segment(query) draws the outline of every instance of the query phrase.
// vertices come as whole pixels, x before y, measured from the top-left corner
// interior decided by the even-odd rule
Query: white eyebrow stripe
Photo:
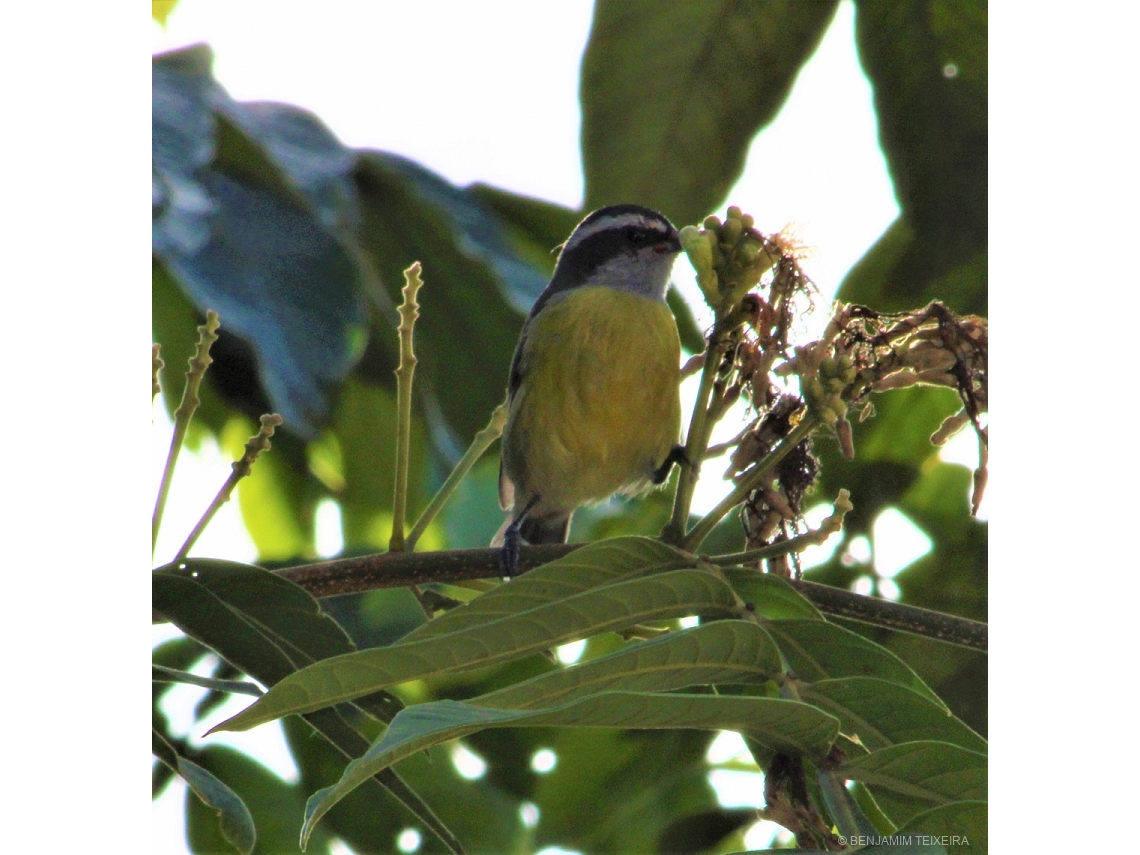
[[[631,226],[635,226],[655,231],[659,231],[663,237],[667,235],[668,228],[665,223],[658,219],[647,217],[638,213],[627,213],[615,216],[608,216],[578,228],[567,241],[563,248],[564,252],[571,249],[590,237],[601,232]]]

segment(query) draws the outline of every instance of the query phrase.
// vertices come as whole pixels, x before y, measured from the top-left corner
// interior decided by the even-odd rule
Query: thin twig
[[[413,337],[415,322],[419,316],[416,295],[423,283],[420,277],[421,266],[419,262],[415,262],[404,271],[405,285],[402,290],[403,302],[399,308],[400,322],[398,329],[400,345],[400,363],[395,372],[397,380],[397,411],[395,492],[393,510],[393,527],[389,545],[390,551],[396,552],[405,550],[404,532],[410,452],[412,385],[417,359],[414,352]]]
[[[819,423],[813,416],[806,416],[781,442],[778,446],[751,469],[729,495],[703,517],[699,523],[687,534],[680,545],[683,550],[692,551],[697,549],[719,521],[744,500],[771,472],[777,463],[809,435]]]
[[[200,402],[198,392],[207,369],[212,361],[209,352],[212,344],[218,337],[216,332],[219,327],[219,319],[217,313],[211,310],[206,312],[206,323],[198,327],[199,336],[195,355],[190,358],[186,384],[181,402],[174,413],[174,428],[162,478],[152,518],[152,554],[155,547],[177,460],[193,414]]]
[[[318,598],[373,590],[432,584],[456,584],[469,580],[499,578],[500,550],[495,547],[426,553],[385,553],[296,566],[275,571],[279,575],[299,585]],[[986,624],[960,617],[867,596],[813,582],[784,579],[786,583],[827,614],[934,639],[982,652],[987,651],[988,629]],[[569,554],[585,544],[549,544],[538,546],[523,545],[520,549],[519,572],[525,572]]]
[[[165,364],[160,355],[161,345],[155,342],[152,346],[152,404],[154,398],[161,390],[161,386],[159,380],[159,374]]]
[[[176,555],[174,564],[185,560],[190,550],[206,527],[220,509],[230,498],[239,481],[250,474],[253,464],[261,453],[271,448],[270,440],[275,430],[283,421],[282,416],[275,414],[267,414],[260,417],[261,426],[258,433],[248,441],[242,458],[232,464],[232,472],[188,537]]]
[[[508,411],[506,405],[500,405],[494,410],[487,426],[477,433],[471,444],[412,528],[405,541],[405,551],[411,552],[424,532],[454,492],[460,482],[492,443],[501,435],[506,422]]]

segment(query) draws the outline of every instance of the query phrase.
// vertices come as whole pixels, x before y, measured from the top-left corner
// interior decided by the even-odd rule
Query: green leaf
[[[791,669],[800,680],[812,683],[829,678],[855,676],[877,677],[912,689],[944,709],[944,705],[910,667],[887,649],[833,623],[815,620],[780,620],[767,623],[765,627],[779,646]]]
[[[181,569],[170,565],[153,572],[153,608],[189,635],[216,650],[234,665],[269,686],[295,670],[320,659],[353,650],[352,644],[342,630],[322,612],[316,601],[305,590],[281,577],[255,566],[220,560],[189,559]]]
[[[823,620],[823,616],[813,604],[780,578],[771,574],[761,573],[752,568],[730,567],[722,571],[739,596],[758,613],[772,620],[797,618]]]
[[[693,557],[653,539],[642,537],[623,537],[590,544],[564,557],[537,568],[478,597],[465,605],[441,615],[407,635],[403,641],[420,640],[482,625],[532,608],[622,580],[693,566]]]
[[[181,671],[154,664],[152,668],[152,682],[183,683],[216,690],[223,692],[243,694],[259,697],[263,694],[262,690],[254,684],[243,681],[217,679],[202,677],[189,672]]]
[[[587,209],[623,202],[637,202],[659,209],[680,225],[698,222],[720,202],[741,173],[752,136],[777,114],[791,88],[797,73],[816,47],[834,14],[836,2],[801,3],[797,2],[739,3],[728,0],[700,3],[658,3],[651,0],[599,0],[581,72],[582,140]]]
[[[433,637],[402,642],[391,647],[362,651],[319,662],[284,680],[246,710],[217,726],[214,730],[243,730],[288,714],[308,712],[370,693],[390,685],[461,669],[490,665],[519,658],[592,634],[624,628],[637,623],[696,614],[731,616],[736,608],[736,599],[729,587],[717,577],[702,570],[679,570],[613,584],[524,610],[485,624]]]
[[[900,824],[932,806],[937,806],[959,801],[984,800],[987,794],[987,756],[943,742],[925,740],[898,744],[844,762],[838,773],[847,779],[861,781],[871,787],[878,802],[892,819]]]
[[[901,743],[924,739],[936,739],[974,752],[985,753],[988,749],[986,741],[941,705],[908,687],[872,677],[848,677],[820,681],[800,688],[801,699],[837,717],[841,723],[841,733],[856,740],[871,751]]]
[[[183,778],[192,792],[217,815],[218,828],[225,839],[243,855],[249,855],[255,845],[257,834],[250,811],[233,790],[201,766],[178,755],[162,735],[152,729],[152,745],[154,754],[164,763]]]
[[[231,747],[223,745],[206,745],[196,756],[197,762],[217,778],[224,780],[237,792],[241,793],[259,831],[254,853],[283,853],[296,851],[296,842],[303,819],[303,807],[308,794],[300,783],[287,783],[257,761]],[[231,851],[218,829],[216,816],[188,791],[185,804],[186,842],[189,852],[218,854]],[[310,854],[327,855],[332,838],[327,823],[311,837]]]
[[[916,815],[898,829],[898,834],[910,834],[923,833],[936,836],[946,840],[946,851],[951,855],[969,855],[980,852],[988,852],[988,804],[984,801],[971,800],[957,802],[936,807]]]
[[[482,695],[470,702],[480,706],[505,709],[527,709],[552,706],[604,691],[660,692],[707,684],[762,683],[774,678],[781,670],[779,651],[765,631],[757,624],[740,620],[722,620],[668,634],[657,639],[629,645],[613,653],[581,664],[538,676],[497,691]]]
[[[361,758],[350,763],[338,784],[314,794],[306,808],[305,835],[328,809],[363,780],[408,755],[428,747],[487,727],[514,727],[544,725],[584,727],[626,727],[650,729],[699,728],[717,730],[725,729],[743,732],[781,752],[821,757],[833,742],[837,733],[837,720],[805,704],[777,699],[707,695],[659,694],[631,692],[604,692],[550,708],[535,710],[500,710],[447,700],[410,707],[396,717],[382,739]]]

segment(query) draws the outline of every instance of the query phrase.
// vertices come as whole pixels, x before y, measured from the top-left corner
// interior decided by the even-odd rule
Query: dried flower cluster
[[[731,442],[707,449],[703,459],[732,450],[726,477],[740,486],[764,472],[743,503],[741,515],[750,549],[768,545],[794,537],[802,523],[802,500],[815,482],[818,468],[808,437],[784,452],[775,465],[763,462],[802,421],[830,425],[846,457],[855,455],[848,412],[857,407],[861,420],[872,413],[870,394],[920,384],[947,386],[958,390],[963,410],[947,419],[931,440],[939,445],[966,424],[972,424],[979,437],[981,464],[975,473],[974,504],[975,513],[985,482],[987,430],[981,419],[987,408],[987,327],[984,318],[958,317],[937,301],[908,314],[882,314],[858,305],[837,305],[820,340],[791,348],[788,338],[793,320],[808,310],[814,286],[798,265],[803,250],[785,235],[766,236],[754,229],[752,217],[732,206],[724,223],[710,216],[701,228],[682,229],[682,242],[698,274],[698,283],[718,317],[710,338],[709,358],[716,361],[703,434],[744,394],[754,418]],[[786,558],[769,560],[768,571],[791,576]],[[782,391],[777,379],[797,377],[800,392]]]

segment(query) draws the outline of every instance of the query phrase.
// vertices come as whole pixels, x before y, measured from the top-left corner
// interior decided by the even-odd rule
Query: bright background
[[[583,200],[583,181],[579,153],[578,73],[593,10],[590,2],[508,2],[411,4],[383,2],[234,3],[223,0],[179,0],[164,29],[152,24],[153,53],[204,41],[215,51],[214,75],[235,99],[282,101],[314,111],[344,144],[405,154],[459,185],[477,181],[577,208]],[[821,291],[823,308],[848,270],[899,214],[877,138],[870,86],[859,66],[854,43],[852,1],[844,0],[818,51],[803,69],[782,112],[752,143],[744,173],[725,201],[754,215],[758,229],[771,234],[789,226],[811,253],[803,265]],[[155,561],[168,561],[228,473],[229,461],[208,443],[200,454],[181,456]],[[875,561],[881,589],[890,594],[891,578],[929,549],[929,540],[895,510],[880,516],[874,530]],[[232,502],[206,532],[195,553],[251,561],[257,557]],[[176,781],[154,805],[152,821],[154,852],[183,853],[183,785]],[[245,734],[219,734],[209,739],[239,746],[285,777],[295,776],[278,728],[267,726]],[[721,770],[710,778],[724,805],[755,804],[756,778],[752,773]],[[152,467],[156,488],[169,439],[169,424],[160,405],[156,409]],[[712,319],[697,294],[687,262],[681,261],[674,274],[704,328]],[[976,446],[968,431],[942,453],[945,459],[976,466]],[[711,762],[730,762],[744,746],[726,734],[709,749]],[[339,551],[335,507],[317,537],[325,555]],[[169,695],[168,711],[187,710],[203,691],[181,686]],[[693,509],[706,511],[723,493],[707,479]],[[753,848],[767,844],[774,827],[760,822],[747,840]],[[239,699],[214,713],[217,722],[248,703]],[[713,441],[730,438],[739,428],[728,418]],[[177,734],[190,727],[185,716],[171,720]],[[158,628],[154,641],[169,637],[169,628]],[[852,552],[870,547],[856,540]]]

